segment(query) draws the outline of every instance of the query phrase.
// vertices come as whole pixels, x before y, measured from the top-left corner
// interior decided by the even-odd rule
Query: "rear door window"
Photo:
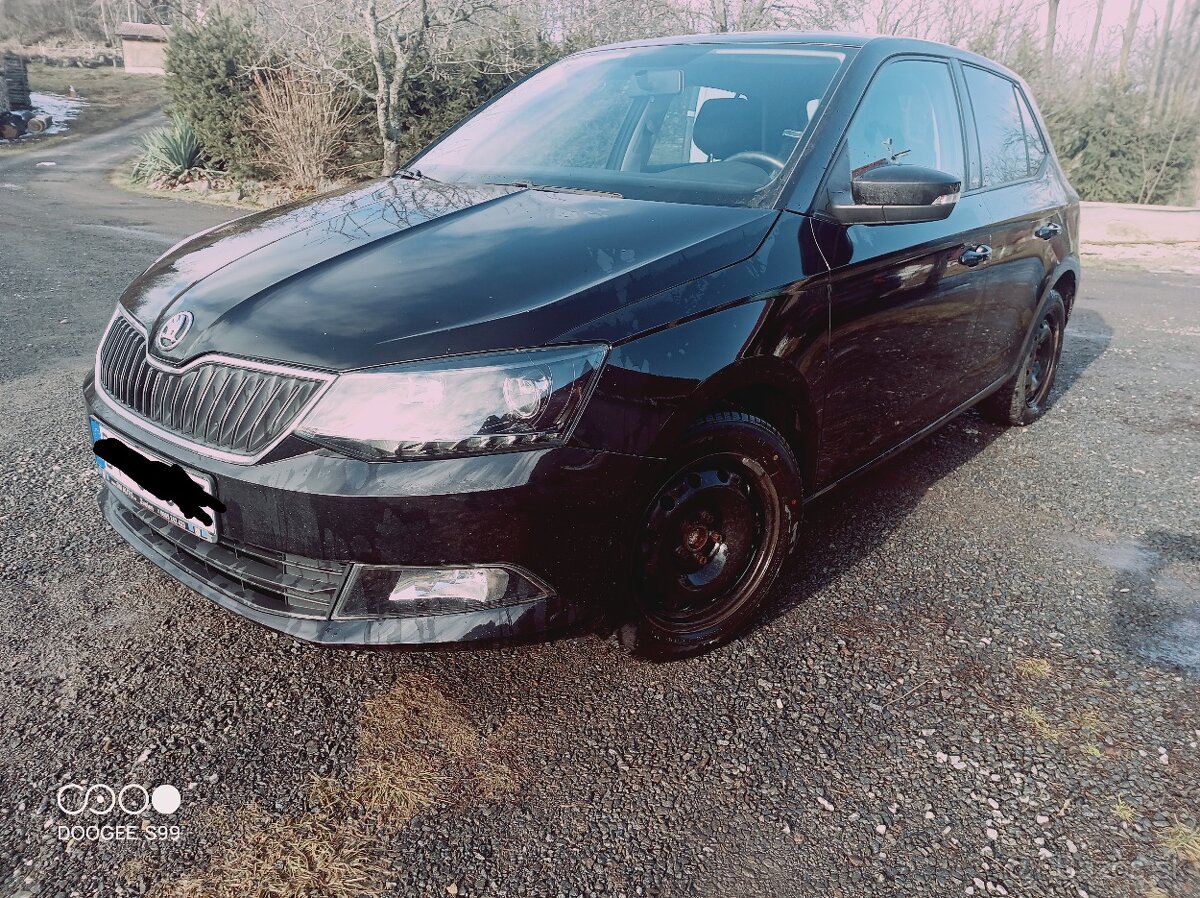
[[[963,66],[973,111],[981,159],[983,187],[994,187],[1026,178],[1040,166],[1040,159],[1031,169],[1031,155],[1015,84],[1010,80],[974,66]]]

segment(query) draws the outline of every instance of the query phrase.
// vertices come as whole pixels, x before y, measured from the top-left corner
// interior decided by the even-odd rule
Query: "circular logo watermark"
[[[117,790],[106,784],[95,784],[85,787],[78,784],[66,784],[57,790],[56,801],[60,811],[69,816],[78,816],[88,812],[95,815],[106,816],[118,810],[125,814],[137,816],[144,813],[151,805],[151,795],[141,784],[128,784]]]
[[[178,841],[183,833],[181,827],[175,824],[153,824],[147,813],[151,810],[162,816],[171,816],[181,808],[182,797],[178,788],[170,784],[159,784],[151,790],[138,782],[116,787],[102,783],[84,784],[68,783],[56,789],[55,800],[60,813],[76,820],[70,825],[61,825],[56,829],[61,840],[102,842],[115,841]],[[121,822],[123,818],[142,818],[137,821]]]
[[[151,794],[150,799],[151,804],[155,811],[163,815],[170,815],[175,813],[181,805],[181,794],[175,786],[167,784],[163,784],[156,787]]]

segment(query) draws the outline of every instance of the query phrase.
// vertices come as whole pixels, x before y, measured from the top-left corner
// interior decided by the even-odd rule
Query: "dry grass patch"
[[[225,851],[201,876],[189,877],[166,885],[159,894],[164,898],[358,898],[376,893],[385,871],[374,847],[373,834],[357,820],[316,814],[303,814],[278,820],[270,819],[252,806],[240,815],[244,828],[237,834],[234,850]]]
[[[1122,796],[1118,796],[1111,810],[1114,815],[1125,824],[1131,824],[1136,817],[1136,809],[1125,801]]]
[[[475,794],[484,799],[492,799],[516,792],[519,787],[519,782],[512,768],[503,763],[485,758],[477,767],[472,777],[471,781]]]
[[[417,755],[384,759],[370,758],[360,761],[349,780],[343,784],[339,803],[348,802],[363,808],[392,824],[405,822],[417,813],[435,803],[451,777],[444,775],[437,765]]]
[[[1186,825],[1177,822],[1169,829],[1166,840],[1166,845],[1169,851],[1181,859],[1193,864],[1200,864],[1200,829],[1193,825]]]
[[[119,876],[122,881],[126,883],[132,883],[136,882],[149,873],[149,866],[145,858],[138,857],[129,860],[122,864],[119,872]]]
[[[521,721],[509,720],[490,736],[483,735],[460,705],[448,699],[428,679],[413,677],[400,680],[392,689],[364,703],[360,713],[356,760],[344,777],[314,777],[305,793],[307,811],[280,819],[272,818],[253,805],[221,820],[226,843],[207,870],[196,876],[162,886],[157,898],[360,898],[377,895],[387,873],[381,850],[392,834],[423,809],[473,796],[491,798],[515,791],[519,781],[513,769],[514,746],[519,746]]]
[[[1108,726],[1100,719],[1096,713],[1092,711],[1088,711],[1076,715],[1073,719],[1074,723],[1082,730],[1094,734],[1102,733],[1108,731]]]
[[[1050,663],[1046,659],[1031,657],[1019,659],[1015,664],[1015,668],[1018,674],[1026,679],[1035,680],[1043,679],[1049,676],[1052,670]]]
[[[361,730],[359,740],[360,754],[382,757],[392,754],[398,745],[415,742],[437,749],[453,758],[462,758],[480,752],[481,737],[461,706],[448,700],[428,679],[413,677],[405,680],[392,689],[366,702],[360,714]]]
[[[1064,731],[1051,725],[1041,710],[1032,706],[1026,706],[1019,711],[1020,717],[1029,727],[1035,733],[1041,738],[1058,741],[1064,735]]]

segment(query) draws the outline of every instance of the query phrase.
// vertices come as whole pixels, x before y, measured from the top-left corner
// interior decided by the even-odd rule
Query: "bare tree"
[[[1154,98],[1161,101],[1164,89],[1164,83],[1167,71],[1167,59],[1170,51],[1171,27],[1175,4],[1175,0],[1167,0],[1161,35],[1156,48],[1156,58],[1151,93]]]
[[[721,33],[743,31],[758,31],[777,27],[781,20],[784,10],[783,5],[770,0],[709,0],[707,10],[711,23],[711,31]]]
[[[1152,86],[1157,104],[1156,109],[1159,115],[1168,118],[1173,115],[1194,115],[1200,112],[1200,0],[1187,0],[1177,20],[1172,12],[1172,27],[1169,34],[1169,44],[1164,45],[1162,35],[1156,39],[1153,66]]]
[[[1057,30],[1057,22],[1060,0],[1048,0],[1047,9],[1047,17],[1046,36],[1044,56],[1044,67],[1047,72],[1051,70],[1053,62],[1054,48]]]
[[[830,30],[847,27],[860,19],[868,0],[701,0],[697,2],[674,0],[686,19],[688,31],[721,33],[772,30],[779,29]]]
[[[939,21],[931,0],[866,0],[861,7],[861,21],[866,30],[882,34],[907,35],[922,37],[940,36],[936,31]]]
[[[1128,72],[1129,57],[1135,40],[1138,26],[1138,21],[1140,17],[1144,0],[1133,0],[1130,6],[1123,32],[1118,71],[1121,76],[1125,76]]]
[[[1085,73],[1090,74],[1093,68],[1105,6],[1105,0],[1097,0],[1097,8],[1090,36],[1085,64]]]
[[[534,32],[545,40],[573,48],[581,48],[690,30],[711,30],[703,27],[697,27],[698,17],[696,10],[689,10],[673,0],[524,0],[513,13],[516,20],[529,19]]]
[[[1200,111],[1200,0],[1191,0],[1183,14],[1180,32],[1183,40],[1183,44],[1177,44],[1176,58],[1171,68],[1173,73],[1170,91],[1171,98],[1186,105],[1189,97],[1193,110]]]
[[[308,70],[336,84],[347,87],[374,104],[378,131],[383,145],[381,173],[388,176],[399,166],[405,92],[413,80],[436,66],[472,58],[486,39],[498,44],[503,36],[503,14],[495,0],[271,0],[262,6],[263,28],[274,49],[287,53],[291,66]],[[365,78],[352,49],[364,48],[371,74]]]

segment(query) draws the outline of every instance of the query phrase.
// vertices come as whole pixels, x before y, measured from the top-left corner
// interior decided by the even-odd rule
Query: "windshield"
[[[608,192],[631,198],[720,205],[759,205],[771,201],[782,185],[781,173],[802,142],[844,57],[830,50],[697,44],[635,48],[586,53],[555,63],[493,101],[409,164],[424,175],[449,182],[518,183]]]

